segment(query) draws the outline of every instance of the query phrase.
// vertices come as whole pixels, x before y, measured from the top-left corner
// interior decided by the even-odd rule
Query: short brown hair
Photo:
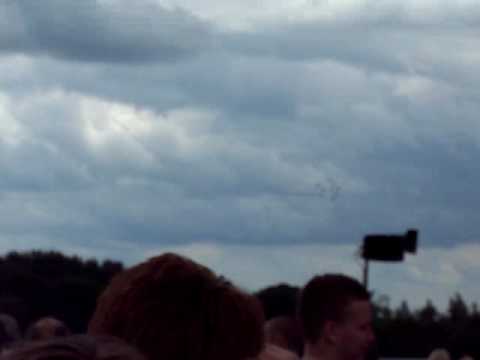
[[[327,274],[320,276],[316,276],[309,281],[301,292],[299,307],[299,316],[303,329],[305,339],[309,342],[315,342],[321,334],[323,326],[327,320],[333,320],[338,321],[342,320],[345,314],[345,310],[350,303],[355,300],[369,300],[370,296],[368,292],[362,284],[353,278],[340,274]]]
[[[162,358],[169,359],[196,360],[201,359],[208,360],[241,359],[254,356],[260,351],[263,345],[263,335],[262,331],[263,315],[260,305],[254,297],[240,290],[224,279],[215,275],[211,270],[188,259],[174,254],[168,253],[151,259],[131,268],[116,276],[99,299],[96,310],[89,324],[89,332],[96,334],[110,334],[121,338],[135,345],[151,359]]]

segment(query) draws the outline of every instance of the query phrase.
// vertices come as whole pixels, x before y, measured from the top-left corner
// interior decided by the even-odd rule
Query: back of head
[[[19,328],[18,323],[15,318],[7,314],[0,314],[0,350],[1,350],[20,340],[21,338],[20,332]]]
[[[59,337],[31,342],[27,342],[10,350],[2,355],[2,360],[49,360],[53,359],[60,360],[146,360],[140,352],[123,341],[113,337],[96,337],[84,335],[74,335],[76,336]]]
[[[327,320],[341,321],[345,315],[345,310],[352,301],[359,300],[370,300],[370,295],[363,285],[353,278],[339,274],[327,274],[320,276],[316,276],[309,281],[301,292],[299,307],[299,316],[302,326],[304,335],[306,342],[314,343],[321,335],[323,326]]]
[[[440,348],[436,348],[438,349],[434,349],[429,355],[427,359],[428,360],[450,360],[451,358],[449,353],[446,349]]]
[[[203,266],[183,257],[173,254],[164,254],[133,267],[116,276],[98,300],[97,307],[89,325],[89,334],[108,334],[120,337],[134,345],[151,359],[157,358],[191,360],[241,359],[254,356],[259,352],[263,344],[262,328],[263,316],[260,305],[254,297],[241,291]]]
[[[45,317],[38,320],[27,328],[25,339],[30,340],[44,340],[56,337],[68,336],[71,333],[68,327],[61,321],[55,318],[51,317]]]

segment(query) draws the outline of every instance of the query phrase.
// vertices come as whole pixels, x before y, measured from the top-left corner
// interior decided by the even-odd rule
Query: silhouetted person
[[[304,359],[313,360],[364,360],[375,340],[372,328],[372,310],[368,291],[355,279],[339,274],[328,274],[321,276],[316,276],[310,280],[302,290],[299,307],[299,314],[303,329],[305,344]]]
[[[56,337],[69,336],[71,333],[70,329],[61,321],[55,318],[51,317],[45,317],[38,320],[31,325],[29,327],[26,332],[25,339],[28,340],[44,340]]]
[[[19,346],[12,348],[2,355],[2,360],[145,360],[144,356],[137,350],[120,339],[112,337],[97,337],[85,335],[73,335],[75,336],[59,337],[25,343]]]
[[[211,270],[188,259],[174,254],[164,254],[137,265],[117,275],[99,298],[96,310],[90,322],[88,331],[92,334],[108,334],[120,337],[137,347],[150,359],[187,360],[239,360],[258,355],[263,345],[263,315],[261,306],[255,297],[240,290],[224,279],[215,275]]]

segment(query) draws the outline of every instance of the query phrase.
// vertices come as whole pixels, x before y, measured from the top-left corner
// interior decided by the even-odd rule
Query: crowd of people
[[[375,338],[372,326],[372,308],[368,291],[356,279],[340,274],[326,274],[313,277],[302,290],[298,302],[297,317],[278,317],[265,321],[262,307],[258,299],[208,268],[189,259],[172,253],[167,253],[150,259],[123,271],[113,278],[98,300],[96,309],[90,320],[86,334],[73,334],[63,322],[54,318],[43,318],[32,324],[22,336],[15,319],[7,314],[0,315],[0,334],[1,358],[7,360],[154,360],[158,359],[179,360],[307,360],[366,360],[375,358]]]

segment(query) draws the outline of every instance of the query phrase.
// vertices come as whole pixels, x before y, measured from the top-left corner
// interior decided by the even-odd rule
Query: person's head
[[[372,326],[372,313],[369,293],[358,281],[345,275],[335,274],[327,274],[322,276],[317,276],[310,280],[302,291],[299,306],[299,315],[303,330],[305,341],[310,347],[321,347],[334,353],[340,360],[363,360],[374,341]]]
[[[53,317],[45,317],[36,321],[28,327],[25,336],[26,340],[45,340],[50,338],[57,337],[67,336],[71,334],[71,332],[67,325],[60,320]]]
[[[442,348],[436,348],[430,353],[427,359],[428,360],[451,360],[450,354],[449,353],[446,349]]]
[[[7,314],[2,313],[0,316],[0,351],[8,347],[21,339],[21,337],[18,323],[15,318]]]
[[[41,340],[25,343],[9,350],[2,355],[2,360],[49,360],[53,359],[58,360],[145,360],[144,356],[137,350],[120,339],[108,336],[97,337],[85,335],[76,335],[72,336],[51,338],[47,340]]]
[[[260,304],[254,297],[240,290],[208,269],[186,258],[173,254],[164,254],[133,267],[117,275],[99,298],[95,312],[89,324],[88,332],[94,334],[108,334],[120,337],[134,345],[151,359],[157,358],[191,360],[241,359],[255,356],[263,347],[263,335],[262,331],[263,315]]]
[[[303,339],[300,327],[296,318],[288,316],[278,316],[266,321],[264,325],[265,339],[267,343],[273,344],[293,352],[299,356],[303,355]]]

